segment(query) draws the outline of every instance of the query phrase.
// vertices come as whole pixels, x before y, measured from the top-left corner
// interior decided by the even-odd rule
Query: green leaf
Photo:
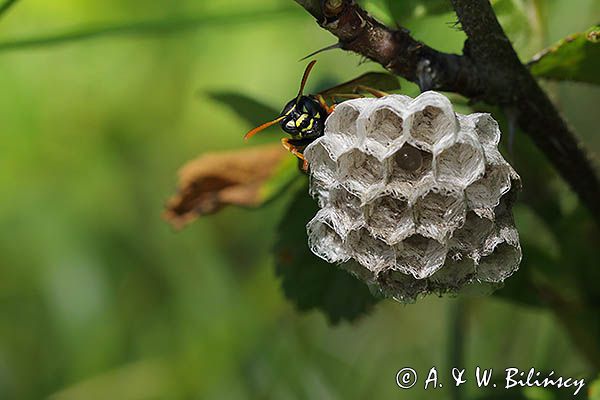
[[[337,323],[343,320],[353,320],[369,311],[378,300],[372,295],[367,286],[337,266],[326,262],[314,255],[309,249],[306,231],[306,224],[316,213],[318,208],[314,201],[309,196],[306,184],[297,193],[278,229],[278,240],[274,247],[274,251],[276,259],[276,271],[282,282],[282,286],[285,294],[296,306],[299,310],[306,311],[313,309],[320,309],[332,323]]]
[[[371,15],[380,21],[388,26],[392,26],[396,23],[393,16],[388,6],[388,0],[359,0],[358,2],[362,8],[364,8]]]
[[[446,0],[359,0],[360,5],[364,8],[377,19],[389,26],[399,25],[406,26],[408,22],[430,16],[434,16],[449,13],[453,11],[450,1]]]
[[[272,107],[258,101],[246,95],[228,91],[213,91],[208,93],[208,95],[211,99],[220,103],[228,107],[241,118],[249,123],[252,127],[260,125],[265,122],[278,117],[280,112]]]
[[[264,205],[274,200],[288,188],[302,177],[302,175],[299,171],[298,166],[299,161],[297,157],[290,155],[282,160],[269,179],[265,181],[260,189],[259,193],[261,205]]]
[[[596,25],[584,32],[573,34],[560,41],[553,46],[536,55],[529,64],[530,70],[535,76],[545,78],[557,80],[567,80],[591,83],[596,84],[600,84],[600,25]]]
[[[492,0],[492,6],[501,25],[519,55],[527,59],[543,46],[544,31],[545,27],[544,14],[545,16],[544,2],[533,0]]]
[[[396,0],[386,0],[390,12],[395,20],[402,24],[408,19],[417,18],[447,13],[453,11],[450,1],[444,0],[404,0],[400,1]]]

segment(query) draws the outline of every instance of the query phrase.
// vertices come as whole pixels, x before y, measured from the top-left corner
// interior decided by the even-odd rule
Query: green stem
[[[0,52],[43,46],[55,45],[107,36],[158,34],[165,34],[217,25],[248,23],[253,23],[259,20],[275,20],[282,17],[297,16],[304,16],[296,10],[288,7],[274,9],[225,15],[186,17],[182,17],[164,20],[144,21],[120,24],[116,24],[99,27],[91,27],[54,34],[21,39],[9,40],[0,42]],[[12,3],[17,0],[8,0]]]
[[[1,16],[9,10],[18,0],[6,0],[0,4],[0,16]]]

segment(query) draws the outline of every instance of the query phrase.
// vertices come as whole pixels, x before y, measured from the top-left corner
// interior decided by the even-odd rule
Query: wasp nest
[[[414,99],[406,96],[392,95],[378,99],[364,98],[340,103],[326,121],[325,135],[305,148],[305,155],[310,165],[311,193],[319,202],[320,210],[307,226],[310,248],[315,254],[331,263],[338,263],[384,294],[404,302],[414,301],[419,294],[455,292],[470,284],[498,285],[517,269],[521,259],[521,250],[511,211],[515,191],[520,185],[520,178],[498,151],[500,132],[497,123],[487,114],[456,115],[448,99],[437,92],[427,92]]]

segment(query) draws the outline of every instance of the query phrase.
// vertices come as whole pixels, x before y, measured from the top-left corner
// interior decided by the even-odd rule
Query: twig
[[[468,37],[463,55],[442,53],[412,38],[404,28],[390,29],[370,16],[352,0],[294,0],[317,18],[318,23],[337,37],[341,48],[353,51],[379,63],[392,72],[420,85],[422,89],[433,89],[459,93],[471,99],[515,110],[518,124],[534,141],[591,212],[596,221],[600,224],[600,178],[587,153],[554,106],[524,65],[520,61],[510,42],[499,24],[488,0],[452,0],[461,24]]]
[[[469,59],[457,55],[440,52],[412,38],[409,33],[401,28],[396,30],[387,27],[372,17],[368,13],[353,2],[348,0],[339,0],[340,7],[329,12],[321,10],[320,0],[295,0],[316,17],[319,24],[337,37],[342,49],[353,51],[379,63],[390,71],[418,84],[424,89],[436,89],[461,93],[469,97],[476,97],[482,90],[481,85],[477,78],[475,66]],[[328,4],[338,2],[330,0],[323,3]]]

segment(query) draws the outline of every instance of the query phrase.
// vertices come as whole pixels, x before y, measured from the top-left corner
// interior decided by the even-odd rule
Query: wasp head
[[[295,139],[314,138],[322,136],[324,128],[324,122],[327,116],[326,112],[319,102],[313,96],[306,96],[302,95],[289,101],[284,108],[280,116],[281,120],[280,125],[283,130],[291,135]]]
[[[298,94],[296,97],[288,102],[281,113],[278,118],[263,124],[246,133],[245,139],[249,139],[259,132],[269,127],[278,123],[284,131],[292,136],[292,140],[314,139],[323,135],[324,131],[324,122],[328,115],[327,111],[315,96],[302,94],[305,85],[311,70],[316,61],[312,61],[307,67],[303,76]]]

